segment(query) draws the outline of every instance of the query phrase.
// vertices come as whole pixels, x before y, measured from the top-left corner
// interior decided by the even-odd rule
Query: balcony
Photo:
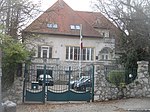
[[[115,44],[115,39],[109,38],[104,38],[104,43],[111,44]]]
[[[43,64],[45,62],[48,64],[54,65],[59,64],[59,58],[50,58],[52,59],[46,58],[47,59],[41,58],[33,58],[31,61],[32,63],[37,64]]]

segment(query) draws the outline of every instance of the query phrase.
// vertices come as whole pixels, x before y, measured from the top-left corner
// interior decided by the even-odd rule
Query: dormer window
[[[80,30],[80,25],[70,25],[71,30]]]
[[[48,22],[47,27],[53,29],[57,29],[58,27],[58,25],[54,23],[49,23]]]
[[[76,25],[76,29],[80,29],[80,25]]]
[[[70,25],[71,30],[72,29],[75,29],[75,25]]]

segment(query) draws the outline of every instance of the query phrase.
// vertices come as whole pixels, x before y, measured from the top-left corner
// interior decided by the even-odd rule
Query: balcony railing
[[[115,44],[115,39],[105,38],[104,39],[104,43]]]
[[[33,63],[42,64],[46,62],[48,64],[59,64],[59,58],[50,58],[52,59],[46,58],[34,58],[30,61]]]

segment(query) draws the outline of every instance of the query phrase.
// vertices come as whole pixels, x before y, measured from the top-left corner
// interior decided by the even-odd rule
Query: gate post
[[[24,73],[23,86],[23,94],[22,101],[24,104],[25,100],[25,85],[27,72],[27,63],[25,63],[24,68]]]
[[[46,83],[45,85],[46,81],[46,59],[44,59],[44,77],[42,87],[43,85],[43,103],[45,103],[45,89]]]
[[[92,102],[94,102],[94,63],[92,66]]]
[[[71,67],[69,65],[69,81],[68,90],[70,90],[70,86],[71,74]]]

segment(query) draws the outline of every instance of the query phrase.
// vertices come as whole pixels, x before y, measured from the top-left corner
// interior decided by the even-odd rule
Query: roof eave
[[[64,33],[53,33],[41,32],[27,31],[23,31],[23,33],[27,33],[40,34],[52,35],[56,35],[67,36],[80,36],[80,34],[76,35],[78,34],[74,34]],[[104,38],[102,36],[98,35],[81,35],[84,37],[91,37],[100,38]]]

